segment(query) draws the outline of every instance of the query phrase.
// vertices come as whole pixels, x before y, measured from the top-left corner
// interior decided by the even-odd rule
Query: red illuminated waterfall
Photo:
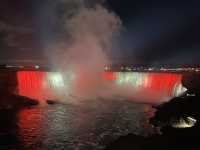
[[[18,85],[18,94],[22,96],[26,96],[30,98],[37,99],[41,101],[46,99],[50,93],[48,91],[45,81],[47,74],[46,72],[32,71],[20,71],[17,73]]]
[[[139,93],[142,93],[142,95],[147,95],[149,94],[150,96],[161,95],[170,97],[177,96],[183,89],[181,82],[182,76],[177,74],[165,73],[149,73],[129,72],[105,72],[102,77],[106,81],[116,85],[116,86],[121,87],[128,86],[131,90],[136,91]],[[19,95],[25,96],[36,99],[40,100],[53,99],[55,95],[54,96],[55,92],[62,91],[64,84],[64,82],[61,74],[59,73],[54,72],[30,71],[19,71],[17,74]]]
[[[141,99],[145,99],[143,100],[147,102],[152,102],[152,100],[161,101],[164,99],[171,97],[178,96],[186,90],[182,85],[181,81],[182,79],[182,75],[178,74],[168,73],[150,73],[130,72],[105,72],[103,76],[104,79],[110,81],[114,81],[118,86],[129,87],[141,97]]]

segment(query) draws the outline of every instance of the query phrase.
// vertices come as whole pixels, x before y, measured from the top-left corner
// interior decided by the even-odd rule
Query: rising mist
[[[50,49],[51,51],[48,55],[51,62],[54,67],[62,73],[66,87],[65,88],[65,95],[78,95],[82,97],[95,97],[101,93],[103,89],[108,88],[105,82],[102,77],[104,70],[104,66],[111,63],[111,53],[112,45],[115,40],[120,32],[121,26],[121,22],[119,18],[115,14],[104,7],[100,2],[94,3],[90,3],[90,1],[75,1],[74,3],[78,7],[74,7],[74,10],[70,9],[71,14],[67,11],[63,16],[62,26],[64,31],[61,36],[57,39],[55,39],[56,43],[52,44]]]

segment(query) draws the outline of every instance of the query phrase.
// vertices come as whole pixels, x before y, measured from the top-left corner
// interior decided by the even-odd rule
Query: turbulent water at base
[[[128,101],[105,100],[99,99],[99,100],[88,102],[87,104],[83,103],[78,105],[66,104],[64,105],[60,104],[45,106],[35,106],[37,107],[23,109],[19,111],[11,113],[6,112],[0,113],[1,117],[0,140],[0,149],[23,150],[59,150],[63,149],[72,150],[98,150],[102,149],[112,141],[123,135],[130,133],[140,134],[144,135],[153,132],[153,128],[148,123],[148,117],[152,115],[153,112],[150,106],[138,104]]]
[[[20,71],[17,73],[18,85],[18,95],[25,96],[31,98],[36,99],[42,102],[48,99],[57,100],[61,100],[64,102],[68,103],[71,98],[73,104],[79,99],[95,99],[101,97],[105,99],[113,99],[114,96],[116,100],[122,98],[132,100],[141,103],[161,103],[167,101],[173,97],[177,96],[186,91],[181,82],[182,75],[178,74],[166,73],[151,73],[129,72],[105,72],[102,74],[98,74],[94,76],[98,78],[96,80],[90,79],[91,75],[85,76],[81,72],[77,75],[74,74],[68,75],[57,72],[28,71]],[[80,94],[83,98],[78,98]],[[73,89],[75,84],[76,90]],[[73,77],[78,75],[78,78]],[[71,80],[76,80],[75,83]],[[77,93],[73,93],[74,90]],[[77,97],[74,99],[73,97]]]
[[[149,118],[153,116],[155,110],[150,106],[152,105],[143,104],[143,102],[149,103],[150,102],[156,103],[163,102],[164,99],[175,96],[186,90],[182,87],[181,80],[181,76],[175,74],[123,73],[105,73],[102,77],[108,82],[127,90],[126,85],[131,92],[132,97],[128,98],[117,95],[113,95],[112,97],[99,97],[86,99],[74,96],[68,101],[65,98],[65,103],[61,104],[61,103],[49,105],[44,101],[55,96],[54,92],[56,93],[62,91],[63,84],[61,75],[59,73],[33,72],[17,72],[18,86],[18,94],[32,98],[37,98],[43,105],[11,111],[6,111],[0,110],[0,150],[54,150],[60,150],[64,149],[71,150],[100,150],[105,148],[110,143],[121,136],[131,133],[142,135],[146,135],[155,133],[157,129],[153,128],[153,126],[149,124]]]

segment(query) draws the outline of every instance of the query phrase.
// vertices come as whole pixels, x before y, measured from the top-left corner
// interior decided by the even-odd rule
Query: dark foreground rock
[[[58,101],[54,100],[46,100],[46,103],[50,105],[58,104]]]
[[[0,72],[0,110],[8,110],[21,108],[23,107],[37,105],[38,103],[38,101],[36,100],[21,96],[16,95],[13,93],[18,93],[17,84],[18,84],[17,77],[17,70],[1,69]]]
[[[0,110],[18,109],[19,108],[31,106],[36,105],[40,104],[39,103],[37,100],[31,99],[26,97],[20,96],[14,94],[6,93],[0,93]]]
[[[200,102],[200,74],[187,74],[183,78],[183,84],[189,91],[180,97],[174,98],[169,102],[156,107],[157,111],[154,117],[150,121],[150,123],[157,127],[160,127],[162,134],[160,135],[157,134],[152,136],[145,137],[137,135],[131,134],[120,138],[109,145],[105,150],[166,150],[179,149],[183,150],[188,149],[200,149],[200,144],[199,140],[200,136],[200,127],[199,123],[200,117],[200,108],[199,110]],[[194,127],[188,128],[173,128],[172,125],[174,123],[172,122],[185,117],[190,117],[195,118],[197,122]]]
[[[156,135],[148,137],[144,137],[132,134],[119,138],[118,140],[110,144],[105,150],[168,150],[179,149],[183,150],[188,149],[199,149],[200,145],[199,140],[200,136],[199,135],[199,128],[196,127],[188,129],[176,129],[169,127],[165,127],[167,128],[163,129],[163,134],[161,135]]]
[[[155,115],[150,121],[153,125],[162,127],[165,126],[171,125],[172,123],[178,119],[188,117],[192,117],[197,119],[197,122],[200,117],[200,112],[199,108],[200,104],[200,96],[198,95],[197,95],[193,97],[188,96],[175,98],[170,101],[169,102],[164,104],[157,107],[157,111]]]
[[[156,108],[158,109],[158,110],[155,115],[150,121],[154,126],[161,127],[161,135],[156,134],[156,135],[145,137],[132,134],[119,138],[118,140],[110,144],[106,149],[107,150],[150,150],[148,149],[158,150],[163,149],[161,150],[178,149],[199,149],[200,145],[199,139],[200,137],[200,124],[199,126],[200,114],[199,106],[200,102],[200,96],[196,95],[195,97],[186,97],[188,96],[184,97],[175,98],[171,101]],[[173,122],[174,121],[182,117],[188,117],[186,116],[191,116],[197,120],[197,122],[194,127],[188,128],[174,128],[171,126]]]
[[[182,82],[185,87],[189,90],[190,93],[191,91],[197,93],[195,94],[200,94],[200,73],[186,73],[182,75],[184,76],[183,77]]]

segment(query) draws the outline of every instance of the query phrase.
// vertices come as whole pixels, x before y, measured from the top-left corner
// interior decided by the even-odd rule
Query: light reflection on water
[[[151,107],[147,105],[137,104],[127,101],[122,102],[118,101],[110,101],[101,100],[94,102],[87,105],[63,105],[59,104],[50,106],[37,107],[26,109],[21,110],[17,115],[18,120],[17,122],[18,128],[16,128],[20,147],[24,149],[73,149],[71,150],[78,149],[85,150],[102,149],[109,143],[120,136],[130,133],[140,134],[144,135],[153,131],[153,129],[148,123],[149,114],[153,113]]]
[[[103,149],[107,144],[121,136],[130,133],[145,135],[154,133],[154,129],[148,122],[149,118],[153,116],[154,112],[150,105],[133,103],[135,102],[125,98],[113,97],[109,99],[102,98],[98,98],[75,103],[61,104],[38,106],[30,108],[26,108],[12,113],[9,112],[0,116],[1,121],[0,136],[0,149],[21,149],[30,150],[34,149],[39,150],[55,149],[80,150],[94,150]],[[175,90],[179,90],[176,85],[181,85],[181,75],[171,74],[139,74],[129,73],[125,74],[119,73],[109,73],[104,75],[104,79],[108,81],[114,82],[118,85],[122,85],[130,84],[134,91],[140,89],[137,94],[138,94],[140,98],[147,102],[156,97],[158,101],[167,96],[173,96]],[[42,72],[22,72],[17,74],[18,78],[18,82],[19,94],[25,96],[32,98],[36,98],[44,102],[44,100],[53,97],[53,93],[49,91],[49,88],[58,88],[58,82],[60,86],[61,77],[57,78],[51,76],[45,83],[48,73]],[[5,139],[10,139],[11,137],[10,143],[4,143]],[[75,97],[72,97],[72,101],[77,101]],[[7,120],[4,118],[11,118]],[[149,98],[145,100],[144,98]]]

